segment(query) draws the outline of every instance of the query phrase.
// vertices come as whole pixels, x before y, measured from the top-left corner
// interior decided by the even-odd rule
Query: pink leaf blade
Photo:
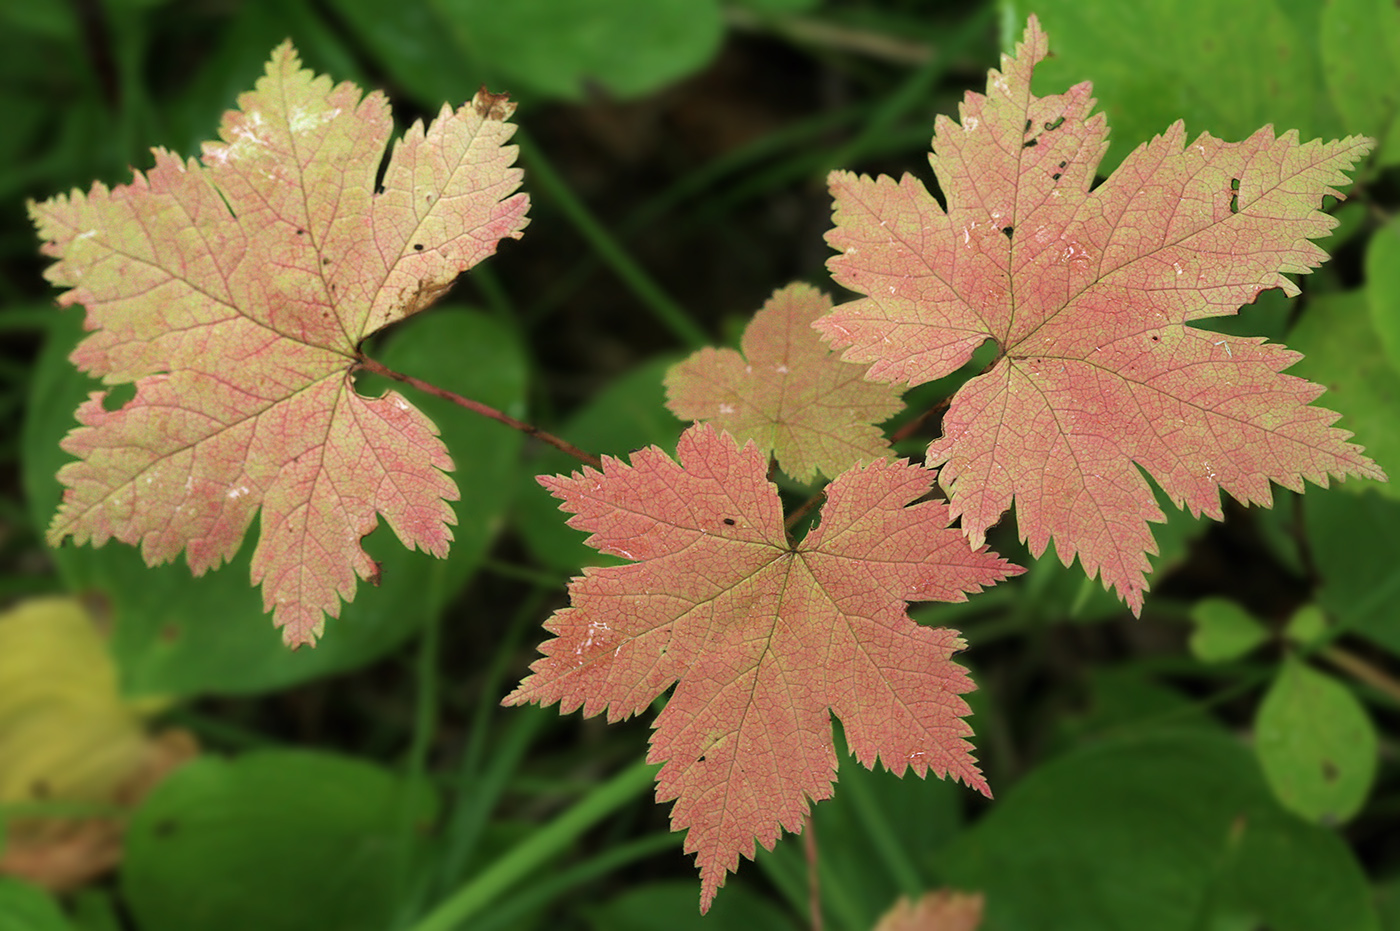
[[[874,181],[845,172],[834,172],[830,180],[838,223],[827,236],[828,243],[842,254],[828,262],[834,281],[870,297],[844,304],[813,324],[835,350],[845,350],[842,357],[852,363],[872,363],[866,377],[882,381],[914,384],[956,371],[988,337],[992,326],[969,297],[968,262],[943,265],[937,243],[953,235],[947,218],[920,182],[908,175],[898,182],[884,176]],[[991,286],[980,292],[992,304],[999,298]],[[965,230],[967,246],[973,233]]]
[[[927,463],[940,466],[951,512],[975,546],[1014,504],[1022,536],[1038,556],[1053,539],[1060,559],[1080,563],[1140,611],[1153,544],[1150,523],[1163,520],[1144,472],[1177,504],[1219,519],[1222,489],[1244,503],[1269,504],[1272,481],[1294,489],[1332,477],[1381,475],[1328,410],[1311,406],[1321,390],[1283,373],[1298,356],[1272,345],[1190,329],[1189,321],[1234,312],[1265,289],[1299,290],[1289,275],[1309,272],[1327,257],[1311,240],[1324,236],[1335,222],[1320,210],[1324,196],[1336,196],[1373,142],[1358,138],[1300,144],[1295,132],[1276,136],[1269,126],[1236,144],[1203,134],[1189,142],[1180,122],[1134,151],[1102,186],[1089,190],[1107,135],[1086,84],[1045,99],[1030,93],[1031,71],[1048,49],[1034,16],[1016,53],[990,74],[986,94],[968,93],[959,124],[939,119],[931,161],[948,202],[947,218],[917,182],[834,177],[833,275],[865,296],[816,324],[849,359],[870,364],[868,378],[918,383],[948,374],[960,361],[959,350],[987,337],[997,341],[1002,357],[954,395]],[[904,277],[946,284],[909,299],[898,294]]]
[[[417,192],[442,179],[440,224],[481,220],[451,241],[435,241],[431,263],[402,241],[392,255],[373,236],[409,207],[373,190],[392,124],[384,97],[304,71],[289,43],[273,52],[264,75],[222,122],[220,140],[204,144],[202,161],[182,161],[158,149],[154,168],[111,190],[101,184],[29,207],[48,255],[55,259],[46,276],[67,290],[60,302],[85,304],[89,334],[72,354],[76,364],[109,384],[136,383],[136,397],[119,411],[107,411],[100,393],[86,403],[63,447],[80,458],[59,471],[67,491],[48,538],[137,543],[152,565],[185,554],[193,573],[201,573],[230,559],[260,508],[263,520],[252,573],[289,646],[313,642],[362,579],[374,581],[379,570],[360,545],[382,516],[405,545],[443,557],[452,539],[453,464],[431,423],[396,393],[370,400],[356,395],[350,378],[369,330],[427,305],[456,273],[495,250],[495,239],[519,236],[527,204],[501,122],[509,106],[492,96],[487,118],[449,115],[413,135],[403,148],[414,164],[399,168],[391,158],[388,177],[415,176]],[[393,270],[433,275],[396,314],[370,312]],[[416,217],[405,236],[425,225]]]
[[[483,91],[455,112],[445,105],[427,129],[417,122],[396,145],[393,159],[384,179],[384,189],[375,199],[373,219],[375,251],[385,259],[385,277],[370,305],[363,331],[369,334],[426,306],[451,285],[457,275],[494,253],[501,238],[520,238],[527,223],[528,197],[516,193],[524,172],[513,166],[519,149],[507,144],[517,128],[506,121],[515,106]]]
[[[629,551],[637,563],[587,571],[570,585],[571,603],[545,625],[555,635],[506,704],[537,701],[620,718],[637,713],[672,683],[676,690],[655,724],[650,760],[661,763],[657,798],[674,801],[673,826],[688,833],[686,850],[696,853],[702,881],[702,910],[741,859],[800,826],[811,802],[830,796],[836,765],[828,716],[850,717],[863,761],[952,775],[985,790],[971,755],[957,697],[972,685],[950,656],[963,645],[954,633],[921,629],[905,613],[907,600],[957,600],[1022,570],[985,551],[972,551],[939,503],[909,504],[928,492],[933,472],[907,463],[877,460],[847,471],[829,484],[830,503],[821,523],[799,544],[788,543],[764,457],[708,425],[694,425],[681,436],[676,463],[655,447],[633,454],[631,466],[606,458],[603,470],[541,480],[575,513],[574,526],[594,533],[591,544],[609,552]],[[778,535],[752,535],[747,525],[751,513],[764,515]],[[869,702],[902,715],[887,722],[866,709]],[[734,503],[761,501],[763,505],[735,510]],[[928,698],[904,690],[933,689]]]

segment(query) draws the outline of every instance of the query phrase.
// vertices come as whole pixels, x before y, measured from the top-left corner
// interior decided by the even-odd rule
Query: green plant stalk
[[[399,808],[397,831],[398,867],[396,877],[396,901],[406,901],[406,892],[412,883],[413,861],[414,810],[418,789],[427,782],[427,766],[429,750],[438,725],[440,696],[439,673],[445,563],[438,561],[433,564],[426,599],[433,608],[421,635],[416,665],[417,689],[413,730]]]
[[[640,761],[618,773],[498,859],[489,867],[462,886],[428,915],[411,927],[411,931],[452,931],[463,921],[478,913],[511,887],[567,848],[578,836],[619,807],[645,793],[652,786],[657,766]]]
[[[634,861],[645,859],[680,845],[682,836],[677,832],[653,832],[641,838],[603,850],[597,855],[568,869],[552,874],[532,884],[530,888],[493,907],[490,914],[472,925],[473,931],[493,931],[498,928],[511,927],[523,916],[571,889],[597,879]]]
[[[929,99],[933,89],[944,76],[954,51],[963,49],[990,26],[995,11],[991,4],[971,14],[963,24],[944,42],[941,50],[933,54],[875,108],[859,133],[828,156],[826,171],[850,165],[879,148],[882,137],[893,129],[901,118]]]
[[[894,878],[902,893],[915,900],[922,894],[927,885],[916,866],[904,849],[884,813],[875,802],[866,785],[859,779],[852,779],[842,783],[842,790],[850,794],[851,799],[860,815],[861,823],[879,854],[888,873]]]
[[[640,300],[656,319],[693,350],[710,345],[710,338],[682,307],[669,297],[655,281],[638,265],[621,245],[597,220],[522,130],[516,137],[530,177],[539,190],[557,205],[599,256]]]
[[[461,879],[483,825],[503,789],[505,780],[529,748],[543,721],[542,715],[512,714],[506,736],[491,754],[491,766],[483,776],[482,771],[486,748],[506,666],[543,601],[545,590],[537,588],[523,603],[513,616],[487,670],[473,717],[467,746],[464,751],[454,781],[456,801],[444,833],[445,851],[440,864],[440,890],[454,887]]]

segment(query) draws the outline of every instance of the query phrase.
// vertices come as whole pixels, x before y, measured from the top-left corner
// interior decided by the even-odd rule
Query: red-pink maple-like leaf
[[[100,545],[112,537],[140,546],[149,565],[168,561],[183,551],[197,576],[233,556],[260,506],[261,530],[251,573],[288,644],[312,643],[361,578],[374,579],[378,569],[360,545],[382,513],[404,544],[444,556],[452,537],[452,463],[431,422],[394,392],[369,400],[352,390],[359,343],[372,332],[428,306],[462,271],[494,252],[501,237],[520,237],[528,205],[510,147],[509,103],[484,91],[455,113],[446,106],[427,129],[417,122],[396,145],[378,194],[374,183],[393,124],[385,97],[303,71],[289,43],[273,52],[266,74],[223,120],[219,142],[205,142],[200,162],[155,149],[155,168],[112,190],[100,185],[29,206],[47,254],[57,258],[47,278],[68,288],[60,303],[86,305],[89,334],[71,356],[75,364],[110,385],[135,381],[136,397],[117,411],[104,409],[105,392],[94,392],[76,413],[80,422],[62,446],[81,458],[60,470],[66,496],[47,534],[54,545],[67,536]]]
[[[897,389],[865,379],[863,366],[841,361],[821,340],[810,324],[833,308],[830,298],[815,288],[798,282],[776,292],[747,326],[742,339],[743,355],[731,349],[704,348],[671,368],[666,377],[669,409],[682,419],[708,421],[733,434],[740,442],[752,439],[765,454],[772,452],[785,472],[802,482],[812,482],[818,471],[833,477],[860,461],[889,457],[888,443],[875,425],[903,408]]]
[[[1316,208],[1372,146],[1368,139],[1298,144],[1297,134],[1263,129],[1244,142],[1229,144],[1204,133],[1188,144],[1181,122],[1132,153],[1102,186],[1089,190],[1107,142],[1105,120],[1095,114],[1088,83],[1043,99],[1030,93],[1032,69],[1047,53],[1047,38],[1032,16],[1021,44],[989,77],[986,95],[967,94],[958,124],[939,116],[930,160],[947,202],[946,212],[914,177],[871,179],[837,171],[829,179],[836,202],[830,268],[836,281],[868,297],[841,306],[815,325],[846,360],[871,364],[869,378],[918,384],[952,373],[986,339],[996,340],[1002,357],[956,393],[928,456],[948,492],[952,511],[975,545],[1015,501],[1021,534],[1038,556],[1052,538],[1066,565],[1076,557],[1139,612],[1154,544],[1148,522],[1164,520],[1140,468],[1148,472],[1177,505],[1220,519],[1220,488],[1245,503],[1271,504],[1270,480],[1299,491],[1306,479],[1326,486],[1328,474],[1384,477],[1325,409],[1309,406],[1323,389],[1283,373],[1300,355],[1261,340],[1207,332],[1186,325],[1194,319],[1233,313],[1266,289],[1299,290],[1283,273],[1307,273],[1327,256],[1310,242],[1336,225]]]
[[[906,616],[907,600],[956,600],[1022,571],[985,549],[973,550],[950,523],[945,505],[932,501],[906,506],[928,492],[934,473],[907,461],[876,461],[841,474],[829,485],[820,523],[799,545],[788,541],[776,488],[766,479],[766,457],[750,442],[740,449],[731,437],[703,424],[690,427],[678,442],[679,465],[655,446],[633,453],[631,465],[606,457],[603,470],[540,478],[595,548],[636,562],[618,567],[590,568],[570,584],[571,606],[556,613],[545,626],[556,635],[505,704],[560,702],[562,711],[606,712],[611,722],[639,713],[673,683],[676,690],[655,723],[649,760],[665,763],[658,776],[658,801],[675,800],[672,827],[689,830],[685,850],[698,853],[704,910],[741,855],[752,857],[755,839],[770,849],[783,829],[798,831],[812,801],[830,797],[836,766],[829,714],[840,717],[853,755],[868,768],[879,758],[894,772],[949,774],[986,793],[987,787],[970,753],[962,694],[974,686],[951,656],[965,645],[954,630],[922,627]]]

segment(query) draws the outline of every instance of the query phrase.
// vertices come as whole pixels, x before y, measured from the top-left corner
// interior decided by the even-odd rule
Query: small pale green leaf
[[[682,421],[705,421],[731,433],[741,444],[752,439],[763,453],[773,455],[784,472],[803,484],[816,480],[818,471],[831,479],[860,462],[890,457],[889,443],[876,425],[904,408],[897,387],[864,379],[865,366],[844,362],[823,343],[811,324],[834,308],[830,296],[800,281],[774,292],[744,330],[741,353],[732,349],[705,347],[671,368],[666,375],[667,407]]]
[[[178,770],[146,800],[130,827],[121,879],[124,894],[141,931],[303,931],[320,928],[348,931],[378,931],[391,926],[397,865],[411,852],[398,849],[401,818],[412,817],[415,824],[427,824],[433,816],[433,799],[425,792],[411,790],[389,772],[361,761],[322,753],[268,750],[231,761],[203,757]]]
[[[1364,708],[1350,689],[1294,657],[1287,658],[1260,707],[1256,721],[1256,749],[1267,780],[1282,804],[1302,817],[1326,824],[1341,824],[1355,815],[1367,798],[1376,775],[1378,742],[1376,731]]]
[[[1290,642],[1303,647],[1310,646],[1323,638],[1327,631],[1327,624],[1325,615],[1319,607],[1310,604],[1298,609],[1288,621],[1284,629],[1284,636]]]
[[[1381,267],[1367,273],[1377,275],[1369,286],[1373,315],[1368,319],[1365,294],[1359,290],[1323,294],[1311,299],[1304,315],[1289,337],[1289,344],[1305,356],[1288,373],[1322,385],[1327,389],[1318,403],[1343,415],[1338,426],[1355,434],[1354,439],[1388,475],[1400,474],[1400,431],[1394,428],[1400,421],[1400,372],[1384,351],[1375,314],[1377,281],[1388,276],[1394,283],[1392,314],[1397,353],[1393,358],[1400,359],[1400,274]],[[1393,498],[1400,498],[1400,486],[1354,475],[1337,487],[1355,492],[1373,489]],[[1396,238],[1395,260],[1400,262],[1400,238]],[[1384,232],[1374,237],[1373,242],[1387,236]]]
[[[1246,655],[1268,639],[1268,630],[1236,602],[1228,598],[1205,598],[1191,607],[1190,617],[1196,628],[1190,638],[1190,647],[1196,657],[1208,663],[1228,662]]]

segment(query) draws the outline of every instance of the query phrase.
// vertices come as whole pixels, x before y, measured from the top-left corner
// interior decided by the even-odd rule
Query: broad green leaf
[[[1312,821],[1333,825],[1349,821],[1364,804],[1375,778],[1378,764],[1378,740],[1375,728],[1356,695],[1344,685],[1293,656],[1288,656],[1260,706],[1255,723],[1255,745],[1265,776],[1284,807]]]
[[[1092,667],[1087,671],[1084,685],[1086,693],[1082,710],[1061,715],[1057,720],[1055,732],[1046,745],[1048,752],[1069,752],[1107,737],[1120,737],[1125,734],[1142,734],[1152,730],[1180,731],[1185,728],[1200,728],[1217,731],[1223,730],[1220,721],[1205,710],[1199,701],[1164,683],[1144,664],[1125,663],[1120,665]]]
[[[1377,231],[1368,244],[1365,262],[1366,282],[1365,291],[1372,323],[1380,338],[1380,343],[1392,367],[1400,370],[1400,219],[1395,219]],[[1392,378],[1400,378],[1392,371]]]
[[[1110,172],[1134,149],[1177,120],[1184,120],[1191,137],[1203,131],[1225,139],[1245,138],[1267,123],[1282,131],[1296,128],[1304,140],[1365,130],[1344,127],[1332,110],[1322,81],[1320,56],[1316,46],[1317,14],[1314,5],[1277,4],[1274,0],[1233,0],[1225,10],[1214,0],[1142,0],[1094,3],[1083,0],[1002,0],[1016,26],[1034,12],[1053,39],[1053,57],[1037,70],[1034,89],[1041,92],[1088,79],[1113,129],[1110,149],[1100,170]]]
[[[633,450],[653,445],[672,450],[683,427],[666,411],[663,378],[675,360],[668,357],[651,360],[614,379],[582,408],[552,432],[594,455],[625,456]],[[587,535],[568,526],[561,518],[557,500],[532,480],[521,491],[515,525],[534,557],[552,569],[571,573],[586,565],[620,565],[622,560],[602,554],[584,544]],[[533,474],[557,474],[577,468],[577,461],[549,446],[523,466]]]
[[[386,15],[383,0],[330,0],[330,4],[366,49],[403,88],[423,104],[436,107],[439,102],[468,99],[489,76],[477,62],[463,55],[445,14],[445,5],[429,0],[395,0],[393,15]],[[487,48],[482,51],[488,58],[492,50]]]
[[[733,5],[746,8],[765,16],[778,16],[798,13],[809,12],[822,4],[823,0],[733,0]]]
[[[0,876],[0,927],[10,931],[75,931],[74,925],[69,921],[56,901],[48,893],[15,879]]]
[[[1376,156],[1383,165],[1400,164],[1400,11],[1391,0],[1329,0],[1323,4],[1319,40],[1323,69],[1334,107],[1345,118],[1347,131],[1364,133],[1380,140]]]
[[[1322,584],[1317,600],[1346,629],[1357,632],[1400,656],[1400,573],[1395,570],[1400,564],[1400,502],[1371,492],[1357,495],[1336,491],[1307,496],[1304,501],[1307,539]]]
[[[436,7],[463,47],[480,62],[512,86],[551,96],[579,101],[599,92],[615,97],[631,97],[649,93],[701,69],[717,53],[724,29],[717,0],[524,0],[437,0]]]
[[[740,884],[728,890],[703,917],[695,908],[693,883],[669,880],[649,883],[622,893],[601,906],[589,907],[584,914],[593,931],[715,931],[719,929],[760,929],[767,931],[796,931],[801,925],[767,899]]]
[[[187,764],[152,793],[133,820],[127,836],[127,856],[121,872],[122,890],[141,931],[303,931],[322,928],[340,931],[383,931],[390,923],[400,864],[415,851],[399,849],[401,818],[410,817],[415,824],[428,824],[436,808],[430,793],[410,788],[386,770],[355,759],[300,751],[264,751],[229,761],[207,758]]]
[[[940,856],[940,881],[955,888],[983,891],[986,897],[986,928],[1001,931],[1102,931],[1107,928],[1141,931],[1198,931],[1202,928],[1269,928],[1273,931],[1379,931],[1366,876],[1347,846],[1331,831],[1306,823],[1280,808],[1264,783],[1253,754],[1230,736],[1195,731],[1111,739],[1041,765],[1000,797],[988,814]]]
[[[360,666],[397,646],[454,595],[478,565],[502,521],[518,471],[519,434],[432,398],[416,397],[414,402],[438,419],[460,482],[478,491],[467,501],[454,501],[456,541],[446,561],[431,560],[395,544],[387,527],[378,529],[365,543],[380,565],[381,585],[363,590],[342,612],[342,622],[313,650],[287,651],[266,623],[258,593],[248,585],[250,540],[233,563],[196,579],[179,564],[147,568],[136,551],[123,547],[62,547],[52,552],[65,583],[73,592],[96,592],[104,597],[113,619],[113,644],[127,693],[189,695],[261,692]],[[523,406],[525,359],[517,338],[481,314],[445,309],[408,321],[395,331],[383,354],[384,363],[507,410]],[[71,410],[94,384],[65,360],[80,332],[81,314],[67,310],[54,327],[35,370],[29,394],[22,448],[24,478],[34,522],[41,527],[62,494],[54,473],[68,458],[57,443],[71,423]]]
[[[1203,599],[1192,606],[1190,615],[1195,628],[1190,639],[1190,647],[1195,656],[1205,662],[1214,663],[1230,661],[1245,656],[1269,638],[1269,631],[1236,602],[1225,598],[1214,597]]]
[[[1368,454],[1389,476],[1400,475],[1400,392],[1400,374],[1386,354],[1375,323],[1376,291],[1390,270],[1377,268],[1368,286],[1373,314],[1367,315],[1367,296],[1360,290],[1327,293],[1311,298],[1301,319],[1290,335],[1289,344],[1304,355],[1289,373],[1326,387],[1323,403],[1343,416],[1338,425],[1362,438]],[[1337,486],[1351,492],[1373,490],[1393,498],[1400,498],[1400,484],[1352,476]],[[1395,337],[1400,342],[1400,277],[1393,276],[1395,287]],[[1372,240],[1373,244],[1388,234],[1381,232]],[[1400,247],[1394,257],[1400,262]]]

